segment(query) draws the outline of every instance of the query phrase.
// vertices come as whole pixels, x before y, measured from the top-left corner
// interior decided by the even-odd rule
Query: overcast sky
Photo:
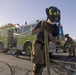
[[[14,24],[19,23],[21,25],[25,23],[26,20],[27,22],[28,23],[34,21],[38,19],[41,19],[46,17],[45,9],[49,7],[50,6],[54,6],[58,7],[61,11],[61,22],[64,28],[64,33],[66,33],[64,34],[69,33],[71,37],[76,37],[76,31],[75,33],[76,27],[76,0],[0,0],[0,25],[6,24],[9,23],[16,23]]]

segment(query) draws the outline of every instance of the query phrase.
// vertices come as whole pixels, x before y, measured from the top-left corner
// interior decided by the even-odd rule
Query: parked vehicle
[[[33,41],[36,37],[36,35],[31,36],[33,35],[29,34],[32,33],[30,31],[31,27],[32,29],[37,23],[38,22],[27,25],[19,26],[19,24],[16,28],[16,24],[12,24],[10,23],[5,25],[1,27],[0,28],[0,51],[2,51],[7,50],[7,51],[11,49],[18,50],[20,50],[26,53],[26,55],[30,56],[29,55],[31,54],[32,44]],[[59,39],[60,39],[64,36],[63,29],[62,25],[59,25]],[[50,46],[52,46],[51,49],[54,45],[55,48],[57,46],[54,44]]]

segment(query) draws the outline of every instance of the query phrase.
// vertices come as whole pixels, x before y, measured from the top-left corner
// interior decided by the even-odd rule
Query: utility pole
[[[46,63],[47,71],[48,75],[51,75],[50,70],[50,65],[49,54],[48,41],[48,33],[45,29],[44,31],[44,37],[45,49],[45,55]]]

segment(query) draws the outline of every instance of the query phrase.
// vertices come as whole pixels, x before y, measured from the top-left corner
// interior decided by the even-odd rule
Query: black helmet
[[[46,13],[48,18],[53,22],[59,22],[60,20],[60,10],[56,7],[52,6],[48,8],[46,8]]]
[[[65,34],[65,37],[69,37],[69,34]]]

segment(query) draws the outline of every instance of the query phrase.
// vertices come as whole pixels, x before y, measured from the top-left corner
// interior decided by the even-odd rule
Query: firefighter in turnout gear
[[[52,7],[46,8],[46,10],[47,20],[45,21],[39,21],[37,25],[32,29],[31,33],[32,35],[37,34],[37,38],[36,39],[33,43],[32,46],[31,59],[34,64],[33,69],[32,75],[42,75],[43,70],[46,66],[45,57],[44,45],[45,47],[44,40],[44,29],[46,29],[48,33],[48,37],[47,35],[48,39],[48,43],[50,41],[55,42],[58,37],[59,33],[59,29],[57,25],[58,22],[60,22],[60,10],[56,7],[54,6],[50,6]]]
[[[69,57],[74,56],[75,58],[75,45],[76,47],[75,41],[68,35],[70,34],[65,34],[65,38],[67,38],[66,42],[65,42],[64,46],[69,45]]]

